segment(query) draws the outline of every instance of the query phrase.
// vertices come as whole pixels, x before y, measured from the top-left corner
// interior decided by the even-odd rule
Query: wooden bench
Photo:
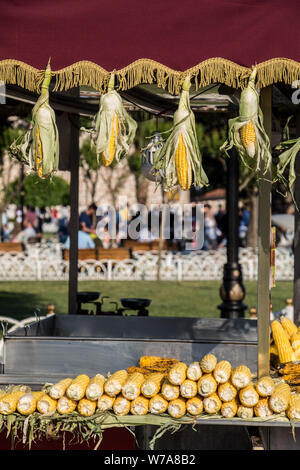
[[[97,260],[97,249],[78,249],[78,260],[87,260],[91,259],[93,260]],[[63,252],[63,259],[67,261],[71,260],[70,259],[70,250],[66,249],[64,249]]]
[[[8,242],[3,242],[1,243],[0,244],[0,252],[18,252],[18,253],[23,251],[23,247],[22,243]]]
[[[141,242],[134,240],[126,240],[124,244],[125,248],[129,248],[133,251],[152,251],[150,250],[158,251],[159,249],[159,240],[147,241]],[[165,250],[168,248],[167,242],[168,241],[164,240],[163,241],[162,249]]]
[[[106,249],[102,248],[96,248],[92,249],[78,249],[78,260],[82,261],[83,260],[99,260],[108,259],[119,260],[130,259],[130,250],[125,248],[110,248]],[[70,252],[66,248],[63,252],[63,259],[69,262],[70,256]]]

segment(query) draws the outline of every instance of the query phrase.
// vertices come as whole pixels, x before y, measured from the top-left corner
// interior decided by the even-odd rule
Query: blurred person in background
[[[81,223],[82,231],[89,233],[96,234],[96,215],[97,207],[95,203],[90,204],[87,209],[80,214],[79,221]]]
[[[91,249],[95,248],[95,243],[91,237],[90,234],[85,231],[82,223],[79,223],[78,240],[78,249]],[[70,237],[68,236],[64,244],[64,248],[69,249],[70,249]]]

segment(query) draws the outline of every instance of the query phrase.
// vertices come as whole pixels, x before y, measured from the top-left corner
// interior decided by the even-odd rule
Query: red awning
[[[300,49],[299,6],[298,1],[266,0],[186,0],[180,2],[172,0],[136,0],[107,2],[96,0],[59,0],[43,1],[31,0],[23,1],[3,0],[1,5],[0,54],[0,77],[9,83],[16,83],[29,89],[35,89],[35,82],[41,83],[38,71],[44,69],[50,56],[52,69],[61,90],[77,84],[90,84],[100,89],[105,85],[109,71],[116,70],[121,89],[130,88],[138,83],[156,81],[164,87],[167,79],[169,91],[178,92],[176,84],[181,74],[189,69],[199,86],[218,81],[237,87],[248,77],[251,66],[258,64],[258,83],[262,86],[282,80],[288,83],[300,78]]]

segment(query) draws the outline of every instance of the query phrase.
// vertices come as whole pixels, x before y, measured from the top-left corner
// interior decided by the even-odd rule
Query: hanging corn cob
[[[191,398],[186,401],[186,411],[190,414],[194,416],[196,416],[202,413],[203,409],[203,401],[200,397],[196,396],[192,398]]]
[[[271,416],[273,413],[273,412],[269,406],[269,399],[267,398],[261,398],[254,407],[254,412],[255,416],[264,418],[265,417]]]
[[[130,375],[129,375],[125,383],[122,388],[122,395],[126,398],[130,400],[132,400],[138,397],[141,391],[141,387],[145,379],[144,375],[138,372],[136,372]]]
[[[284,316],[281,316],[280,318],[280,322],[283,327],[287,333],[289,337],[289,338],[294,334],[296,334],[298,329],[296,325],[293,321],[288,318]]]
[[[101,96],[100,101],[100,108],[95,118],[95,122],[91,132],[93,137],[92,142],[95,147],[98,163],[108,167],[114,161],[118,162],[122,157],[128,153],[130,146],[134,139],[137,126],[135,122],[125,109],[120,95],[114,90],[115,80],[115,75],[112,73],[109,81],[107,93]]]
[[[162,394],[158,394],[149,399],[149,412],[155,414],[160,414],[166,412],[168,407],[168,401],[164,398]]]
[[[58,170],[59,152],[59,139],[54,112],[49,103],[49,87],[51,80],[51,69],[49,60],[45,73],[44,79],[41,88],[41,93],[35,105],[32,110],[32,115],[30,129],[14,141],[11,145],[9,149],[10,154],[18,159],[22,163],[28,165],[31,172],[35,172],[41,178],[45,178],[51,175]]]
[[[217,363],[217,359],[215,355],[213,354],[207,354],[202,358],[200,362],[200,366],[203,372],[206,373],[212,373]]]
[[[271,322],[271,327],[273,338],[278,350],[279,362],[284,363],[289,362],[294,360],[294,353],[287,333],[281,324],[277,319]]]
[[[50,414],[55,412],[56,410],[57,404],[57,400],[53,399],[48,395],[45,393],[38,399],[36,407],[38,411],[42,414]]]
[[[113,404],[113,410],[116,415],[118,415],[123,416],[128,414],[130,410],[131,402],[125,398],[121,396],[118,396],[115,400]]]
[[[215,379],[218,383],[224,383],[228,381],[230,377],[232,368],[230,362],[225,360],[222,360],[216,364],[215,368],[213,371],[213,375]]]
[[[73,400],[79,401],[80,399],[84,397],[86,392],[87,386],[88,386],[90,381],[89,377],[85,374],[81,374],[76,377],[76,378],[72,380],[72,382],[67,389],[66,392],[67,397]]]
[[[90,381],[86,389],[86,390],[85,394],[87,399],[92,400],[96,400],[100,398],[100,397],[103,393],[104,387],[103,389],[106,378],[101,374],[96,374]]]
[[[246,366],[244,365],[240,365],[235,368],[232,372],[231,379],[232,384],[238,389],[245,387],[251,383],[252,377],[250,369]]]
[[[177,398],[179,399],[175,399],[169,402],[168,408],[168,412],[170,415],[171,416],[175,418],[180,418],[185,414],[186,410],[186,401],[182,398]]]
[[[245,166],[257,172],[260,168],[264,174],[270,166],[272,158],[270,148],[270,142],[263,125],[263,114],[259,105],[259,95],[255,87],[255,82],[257,70],[254,66],[247,86],[241,93],[239,108],[239,116],[228,121],[228,138],[221,147],[220,150],[225,152],[229,156],[228,151],[234,146],[237,150]]]
[[[270,396],[273,392],[275,387],[275,384],[273,380],[270,376],[264,376],[259,379],[256,384],[256,390],[258,394],[262,397],[266,397]]]
[[[77,401],[71,399],[66,396],[64,396],[60,398],[57,403],[57,409],[58,413],[63,414],[68,414],[73,412],[74,411],[75,411],[77,405]]]
[[[91,416],[95,413],[96,407],[97,404],[95,400],[90,400],[86,398],[83,398],[79,400],[77,407],[78,412],[82,415],[85,416]]]
[[[202,374],[202,372],[199,362],[193,362],[188,366],[186,374],[188,379],[198,381]]]
[[[72,379],[70,378],[65,378],[67,379],[63,379],[58,382],[50,387],[48,392],[51,398],[58,400],[60,398],[64,395],[67,389],[72,382]]]
[[[101,411],[105,411],[111,409],[112,409],[114,401],[115,401],[115,397],[110,396],[105,394],[104,394],[98,399],[97,404],[97,408]]]
[[[239,391],[239,397],[240,403],[244,406],[252,407],[256,405],[259,399],[259,396],[255,389],[253,384],[251,383]]]
[[[223,402],[220,411],[222,416],[226,418],[232,418],[236,415],[238,407],[237,402],[234,398],[230,401]]]
[[[184,381],[186,378],[187,365],[186,364],[182,362],[178,362],[172,366],[168,373],[168,380],[174,385],[181,385]]]
[[[132,401],[131,400],[130,411],[133,415],[144,415],[148,413],[149,407],[149,399],[143,396],[139,396]]]
[[[179,102],[178,108],[174,115],[174,124],[170,135],[162,147],[155,153],[154,160],[154,168],[158,171],[163,170],[164,176],[164,190],[169,191],[178,184],[184,190],[189,190],[192,184],[201,188],[208,185],[208,180],[206,175],[202,166],[202,159],[197,138],[195,123],[195,118],[190,106],[189,97],[189,91],[191,84],[189,75],[184,80]]]
[[[186,379],[180,386],[180,392],[181,396],[188,399],[191,398],[195,397],[197,394],[197,382],[189,379]]]
[[[236,396],[237,394],[237,390],[230,382],[226,382],[219,385],[217,391],[218,395],[223,402],[229,402],[233,400]]]
[[[146,377],[145,379],[141,386],[141,392],[146,398],[150,398],[159,393],[163,379],[164,379],[164,373],[155,372]]]
[[[107,395],[111,396],[115,396],[119,393],[120,393],[125,382],[128,376],[128,374],[126,370],[119,370],[112,374],[107,380],[104,385],[104,390]]]
[[[270,395],[269,404],[270,408],[276,413],[280,413],[286,410],[288,407],[291,394],[291,390],[289,385],[288,384],[284,382],[280,382],[275,388],[271,396]]]
[[[20,414],[24,415],[28,415],[32,413],[36,410],[38,400],[44,395],[44,391],[35,391],[37,392],[32,392],[26,393],[19,398],[17,405],[17,410]]]

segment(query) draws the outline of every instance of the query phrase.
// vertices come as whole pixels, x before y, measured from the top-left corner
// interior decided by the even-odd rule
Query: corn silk
[[[175,155],[181,133],[183,140],[186,150],[188,168],[188,172],[193,174],[193,185],[201,188],[208,185],[208,179],[202,165],[202,157],[199,146],[197,136],[195,122],[195,118],[190,106],[190,102],[189,91],[191,84],[189,75],[187,76],[183,84],[178,106],[177,110],[174,114],[173,125],[171,132],[161,149],[156,152],[154,156],[154,167],[157,172],[162,170],[164,175],[163,187],[165,191],[169,191],[175,186],[179,184],[177,174],[175,159]]]
[[[59,139],[58,130],[56,124],[55,114],[49,103],[49,87],[51,79],[51,72],[50,63],[48,63],[42,85],[41,93],[35,105],[32,110],[31,124],[28,130],[17,138],[11,145],[9,149],[10,155],[18,159],[21,163],[29,166],[29,172],[35,173],[42,178],[48,177],[58,170],[59,156]]]
[[[228,152],[232,147],[236,148],[244,165],[254,172],[262,171],[262,174],[265,174],[271,164],[272,158],[269,138],[266,133],[263,124],[263,114],[259,104],[259,95],[255,87],[255,80],[257,71],[254,67],[249,78],[248,85],[241,93],[239,108],[239,115],[235,118],[228,120],[228,138],[220,148],[221,151],[224,151],[227,156],[230,156]],[[251,120],[255,130],[256,139],[255,140],[255,152],[253,156],[250,156],[241,141],[240,130],[243,126],[247,125]]]

